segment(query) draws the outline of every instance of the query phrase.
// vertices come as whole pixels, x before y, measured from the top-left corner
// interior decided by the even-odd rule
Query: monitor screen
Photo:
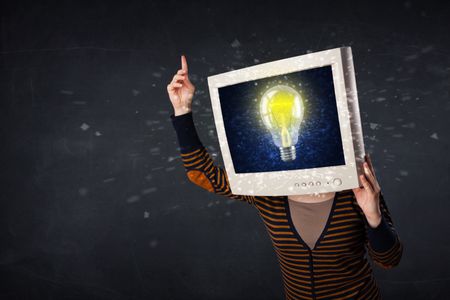
[[[249,173],[307,169],[345,165],[344,152],[343,148],[331,65],[314,68],[233,84],[218,88],[219,95],[225,132],[233,164],[236,174]]]

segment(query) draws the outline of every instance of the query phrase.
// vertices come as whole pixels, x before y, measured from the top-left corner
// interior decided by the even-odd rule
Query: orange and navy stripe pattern
[[[197,147],[197,149],[181,153],[182,161],[190,181],[207,191],[248,203],[256,208],[263,222],[272,241],[280,266],[286,299],[381,299],[380,291],[372,273],[372,267],[367,258],[367,253],[375,263],[386,269],[396,266],[401,259],[403,248],[401,241],[397,238],[393,247],[385,252],[377,252],[372,248],[368,239],[363,213],[359,207],[352,191],[348,190],[337,192],[325,227],[314,248],[310,249],[295,229],[290,214],[289,203],[286,196],[275,197],[236,195],[231,192],[226,172],[215,164],[204,146]],[[391,229],[395,231],[390,214],[383,197],[380,197],[380,205],[383,215]]]

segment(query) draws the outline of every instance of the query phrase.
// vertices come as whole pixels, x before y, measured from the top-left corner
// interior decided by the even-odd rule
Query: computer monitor
[[[363,174],[362,165],[365,154],[351,47],[341,47],[260,64],[207,77],[215,123],[221,151],[232,193],[240,195],[271,196],[281,196],[331,192],[355,188],[361,185],[358,174]]]

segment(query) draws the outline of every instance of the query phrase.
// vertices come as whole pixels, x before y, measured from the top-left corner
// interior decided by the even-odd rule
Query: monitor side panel
[[[348,107],[350,114],[350,123],[354,148],[357,176],[358,174],[358,186],[363,186],[359,179],[359,175],[364,174],[362,163],[364,162],[365,150],[362,127],[357,90],[353,58],[351,47],[345,47],[341,49],[342,61],[343,63]]]

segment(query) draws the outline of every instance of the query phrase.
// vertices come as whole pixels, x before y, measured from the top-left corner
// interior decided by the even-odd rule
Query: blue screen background
[[[218,89],[223,117],[226,136],[229,145],[233,163],[236,173],[248,173],[303,169],[323,167],[345,165],[345,162],[339,125],[331,65],[317,68],[290,73],[222,87]],[[300,126],[298,143],[296,145],[296,160],[288,162],[281,161],[279,148],[274,144],[271,134],[265,127],[259,113],[259,106],[260,100],[265,91],[271,87],[280,84],[288,85],[296,89],[302,95],[305,111],[303,120]]]

